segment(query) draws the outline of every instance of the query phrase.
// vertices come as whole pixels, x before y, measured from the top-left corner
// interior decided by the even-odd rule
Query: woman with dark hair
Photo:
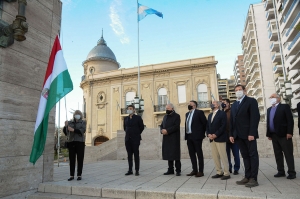
[[[81,176],[82,172],[84,155],[85,143],[85,141],[86,121],[82,120],[83,116],[82,112],[80,110],[76,110],[73,115],[73,119],[69,121],[65,121],[65,126],[63,129],[64,134],[67,136],[67,146],[69,151],[70,171],[70,178],[67,180],[70,181],[74,179],[75,168],[76,162],[76,155],[77,157],[77,180],[81,180],[82,178]]]

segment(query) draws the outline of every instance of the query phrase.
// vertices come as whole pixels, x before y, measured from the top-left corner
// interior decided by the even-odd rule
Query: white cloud
[[[111,21],[110,25],[115,33],[119,38],[122,44],[125,44],[130,43],[130,39],[127,36],[124,30],[123,24],[122,23],[120,19],[119,12],[120,8],[122,4],[122,1],[120,0],[115,0],[111,3],[110,8],[110,17]]]

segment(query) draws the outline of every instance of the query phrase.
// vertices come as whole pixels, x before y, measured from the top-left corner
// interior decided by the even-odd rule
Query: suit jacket
[[[248,136],[253,136],[258,139],[258,126],[260,118],[260,112],[259,114],[258,104],[256,100],[247,96],[245,96],[240,105],[238,105],[238,101],[234,102],[231,108],[230,123],[230,136],[236,138],[238,137],[242,139],[248,139]]]
[[[275,132],[278,136],[282,137],[286,137],[287,134],[293,134],[294,122],[293,116],[289,105],[287,104],[283,104],[279,103],[276,110],[273,121],[274,125]],[[266,135],[267,137],[271,137],[272,135],[270,131],[270,124],[269,126],[270,119],[270,115],[271,107],[267,109],[267,131]]]
[[[125,141],[131,140],[136,141],[140,141],[141,139],[141,134],[144,129],[144,126],[142,118],[139,116],[134,114],[130,120],[130,118],[129,116],[125,117],[124,120],[124,130],[126,133],[125,137]]]
[[[227,142],[228,138],[228,135],[226,131],[227,121],[227,117],[225,112],[220,110],[219,109],[214,117],[212,123],[211,121],[213,113],[210,113],[208,117],[208,120],[206,130],[206,134],[214,134],[218,137],[213,140],[216,142]],[[211,139],[210,142],[212,142]]]
[[[298,128],[300,129],[300,101],[297,105],[298,119]],[[299,132],[300,135],[300,130]]]
[[[206,128],[207,120],[205,116],[203,111],[196,109],[195,108],[191,123],[191,129],[192,133],[191,134],[187,134],[186,129],[186,121],[188,116],[190,112],[188,112],[186,113],[185,126],[185,140],[190,139],[196,140],[200,140],[205,138],[205,134]]]

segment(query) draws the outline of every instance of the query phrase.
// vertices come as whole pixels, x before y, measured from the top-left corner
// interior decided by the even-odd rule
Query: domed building
[[[108,140],[115,138],[118,130],[123,130],[123,123],[124,119],[127,115],[126,110],[127,105],[131,104],[138,92],[138,68],[136,67],[119,69],[120,65],[117,61],[116,57],[105,41],[102,35],[96,46],[89,52],[85,61],[83,61],[84,73],[80,86],[83,90],[84,114],[87,121],[86,140],[86,146],[96,146]],[[217,62],[213,56],[206,57],[191,59],[141,66],[140,81],[140,89],[141,95],[144,100],[144,111],[142,117],[147,128],[156,128],[160,125],[165,114],[165,107],[166,103],[170,102],[174,104],[176,111],[183,118],[187,110],[187,104],[193,99],[198,101],[198,108],[204,110],[207,115],[210,111],[211,93],[218,99],[218,93],[216,75],[216,66]],[[184,126],[184,119],[182,119],[181,126]]]

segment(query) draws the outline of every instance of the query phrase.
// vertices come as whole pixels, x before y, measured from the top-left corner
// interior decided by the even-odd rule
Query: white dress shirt
[[[188,128],[190,132],[187,132],[187,134],[191,134],[192,133],[191,129],[191,125],[193,116],[195,109],[193,109],[189,114],[187,120],[187,122],[189,118],[189,123],[185,125],[188,125],[189,128]]]

